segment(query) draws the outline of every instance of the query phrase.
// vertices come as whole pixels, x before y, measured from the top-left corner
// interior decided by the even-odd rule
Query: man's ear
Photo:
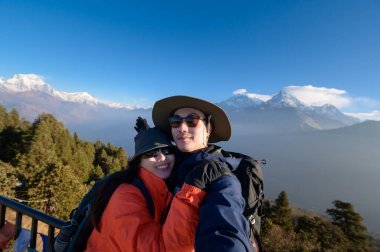
[[[207,131],[208,135],[210,135],[212,130],[212,126],[210,122],[208,122],[207,127]]]
[[[212,130],[211,117],[213,116],[209,115],[207,117],[207,128],[206,126],[208,135],[210,135]]]

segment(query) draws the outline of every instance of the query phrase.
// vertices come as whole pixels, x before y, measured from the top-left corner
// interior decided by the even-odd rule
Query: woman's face
[[[175,157],[173,153],[172,149],[166,148],[161,148],[159,149],[155,149],[146,153],[142,154],[140,164],[140,166],[148,170],[157,176],[163,179],[165,179],[169,177],[173,169],[175,160]]]

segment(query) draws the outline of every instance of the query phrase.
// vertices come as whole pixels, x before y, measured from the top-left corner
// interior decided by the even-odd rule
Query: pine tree
[[[299,218],[298,217],[296,230],[297,234],[297,238],[301,245],[302,246],[309,244],[314,244],[314,246],[318,247],[320,251],[331,251],[342,252],[347,251],[347,247],[348,241],[344,234],[338,227],[334,225],[330,222],[322,220],[320,217],[313,217],[303,216]]]
[[[270,201],[265,201],[264,204],[265,217],[263,218],[262,227],[262,239],[264,250],[268,252],[275,251],[295,251],[296,247],[296,234],[293,230],[293,222],[292,211],[289,204],[286,192],[282,190],[273,205]]]
[[[28,186],[29,188],[28,193],[31,207],[36,208],[47,213],[47,214],[55,216],[62,219],[67,219],[71,210],[75,208],[88,189],[77,176],[69,167],[58,164],[50,164],[43,170],[35,175],[30,181]]]
[[[74,141],[69,132],[62,123],[58,122],[51,114],[42,114],[34,122],[27,138],[27,149],[26,154],[19,158],[20,171],[24,177],[29,178],[51,164],[57,164],[68,165],[72,164],[73,154],[76,150]]]
[[[295,233],[292,231],[285,231],[282,227],[278,225],[273,223],[271,219],[267,218],[265,222],[265,229],[261,232],[263,247],[264,251],[269,252],[288,252],[295,251]]]
[[[99,166],[101,167],[104,174],[107,175],[120,170],[124,167],[126,167],[126,160],[122,157],[126,155],[125,154],[124,150],[121,148],[117,148],[112,145],[109,142],[106,146],[98,141],[95,144],[95,156],[94,167]]]
[[[7,196],[13,197],[15,196],[15,192],[16,184],[18,181],[16,175],[16,169],[11,165],[0,161],[0,194]]]
[[[79,136],[78,136],[77,132],[74,132],[74,141],[77,146],[80,142]]]
[[[348,251],[368,251],[368,242],[367,229],[362,223],[363,218],[361,217],[359,213],[355,212],[353,205],[349,203],[340,201],[341,200],[335,200],[333,203],[335,208],[327,209],[327,214],[331,216],[334,225],[338,226],[343,232],[351,243],[351,245]]]
[[[104,174],[100,166],[96,166],[91,172],[89,177],[89,181],[96,181],[104,177]]]
[[[7,111],[5,107],[0,104],[0,132],[5,128],[6,124],[7,115]]]
[[[119,148],[118,149],[116,154],[118,161],[119,159],[120,167],[125,168],[127,168],[128,162],[125,150],[121,147]]]
[[[18,112],[13,108],[8,114],[4,107],[0,106],[0,160],[1,160],[7,163],[10,163],[15,166],[17,165],[17,156],[21,154],[25,151],[25,138],[26,134],[30,127],[30,123],[20,118]]]
[[[292,231],[294,227],[293,219],[292,215],[292,211],[289,205],[288,199],[287,195],[285,191],[281,191],[278,197],[275,201],[275,204],[273,208],[273,218],[272,216],[273,223],[279,225],[287,231]]]

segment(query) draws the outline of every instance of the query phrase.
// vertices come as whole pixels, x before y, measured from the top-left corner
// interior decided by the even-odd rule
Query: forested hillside
[[[311,214],[311,210],[301,214],[297,213],[295,208],[290,206],[286,192],[282,190],[275,201],[266,201],[264,207],[265,217],[262,224],[262,242],[266,252],[289,251],[289,252],[308,251],[327,251],[331,252],[360,251],[380,251],[379,238],[376,239],[367,234],[367,229],[362,223],[362,218],[359,213],[355,212],[353,205],[336,199],[333,203],[333,207],[326,210],[328,216],[324,216],[315,213]]]
[[[116,147],[109,143],[105,144],[99,141],[91,142],[81,140],[77,134],[71,135],[69,131],[50,114],[42,114],[32,123],[20,118],[16,110],[7,111],[4,107],[0,105],[0,190],[4,195],[18,200],[42,211],[62,219],[66,219],[68,215],[91,185],[98,179],[110,173],[127,167],[127,158],[124,149]]]

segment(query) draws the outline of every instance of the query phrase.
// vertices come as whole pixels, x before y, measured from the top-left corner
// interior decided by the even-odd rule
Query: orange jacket
[[[123,184],[118,187],[113,194],[101,218],[101,233],[94,229],[87,243],[87,251],[126,251],[130,252],[135,251],[158,252],[179,251],[183,252],[194,251],[195,232],[198,222],[198,209],[205,195],[205,192],[195,187],[185,184],[182,188],[175,196],[173,200],[166,221],[162,226],[160,223],[160,217],[169,206],[173,196],[168,190],[164,181],[144,168],[140,168],[138,175],[146,186],[153,200],[155,211],[154,219],[150,216],[145,198],[139,189],[130,184]]]

